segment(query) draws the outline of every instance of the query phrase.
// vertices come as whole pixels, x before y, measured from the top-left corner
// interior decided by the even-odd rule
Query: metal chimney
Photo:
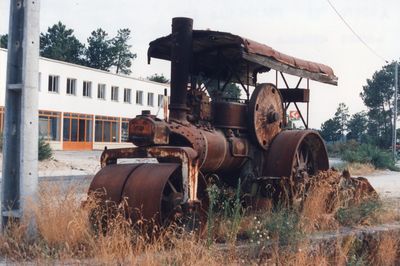
[[[188,108],[186,103],[187,97],[187,89],[189,77],[189,71],[191,66],[192,54],[192,41],[193,19],[181,17],[177,17],[172,19],[172,36],[171,59],[171,95],[169,108],[170,112],[169,118],[172,120],[184,122],[188,120],[186,119]]]

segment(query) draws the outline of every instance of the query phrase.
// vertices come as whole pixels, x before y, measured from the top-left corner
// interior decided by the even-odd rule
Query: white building
[[[39,63],[39,132],[42,137],[50,142],[53,149],[68,150],[102,149],[106,146],[111,148],[130,145],[126,143],[128,132],[128,120],[140,114],[142,110],[149,110],[161,118],[163,117],[162,103],[165,89],[169,93],[169,85],[131,77],[118,75],[104,71],[41,57]],[[6,77],[7,50],[0,48],[0,129],[3,130]]]

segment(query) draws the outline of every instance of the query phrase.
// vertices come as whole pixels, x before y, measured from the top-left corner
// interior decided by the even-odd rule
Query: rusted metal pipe
[[[172,19],[172,37],[171,62],[171,96],[169,108],[170,112],[169,119],[178,121],[185,122],[188,110],[186,102],[187,96],[187,89],[189,77],[189,70],[191,65],[192,53],[192,41],[193,19],[181,17],[177,17]]]

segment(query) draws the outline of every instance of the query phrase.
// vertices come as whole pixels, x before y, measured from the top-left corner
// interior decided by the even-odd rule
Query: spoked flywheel
[[[252,94],[249,104],[249,128],[251,133],[259,146],[264,150],[268,150],[274,137],[282,131],[282,127],[285,120],[285,114],[282,102],[282,98],[280,93],[276,86],[267,82],[266,84],[260,84],[257,86]]]

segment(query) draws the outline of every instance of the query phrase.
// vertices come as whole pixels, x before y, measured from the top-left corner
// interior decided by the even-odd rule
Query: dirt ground
[[[369,181],[371,184],[380,195],[385,198],[395,198],[399,200],[400,202],[400,172],[396,172],[387,170],[383,171],[377,171],[367,176],[365,176]]]
[[[59,181],[75,179],[85,179],[86,183],[90,182],[92,176],[100,170],[100,164],[99,162],[102,151],[98,150],[99,151],[54,151],[53,158],[50,160],[44,161],[39,163],[39,176],[48,181],[52,181],[53,177]],[[400,201],[400,172],[395,172],[386,170],[384,171],[376,171],[372,174],[362,175],[369,180],[372,185],[379,193],[381,197],[393,199]],[[341,163],[339,159],[332,158],[329,163],[333,166]],[[0,153],[0,165],[2,165],[2,156]]]
[[[45,161],[39,162],[39,177],[65,176],[93,175],[100,170],[100,158],[102,151],[53,151],[53,158]],[[0,154],[0,165],[2,165],[2,154]]]

